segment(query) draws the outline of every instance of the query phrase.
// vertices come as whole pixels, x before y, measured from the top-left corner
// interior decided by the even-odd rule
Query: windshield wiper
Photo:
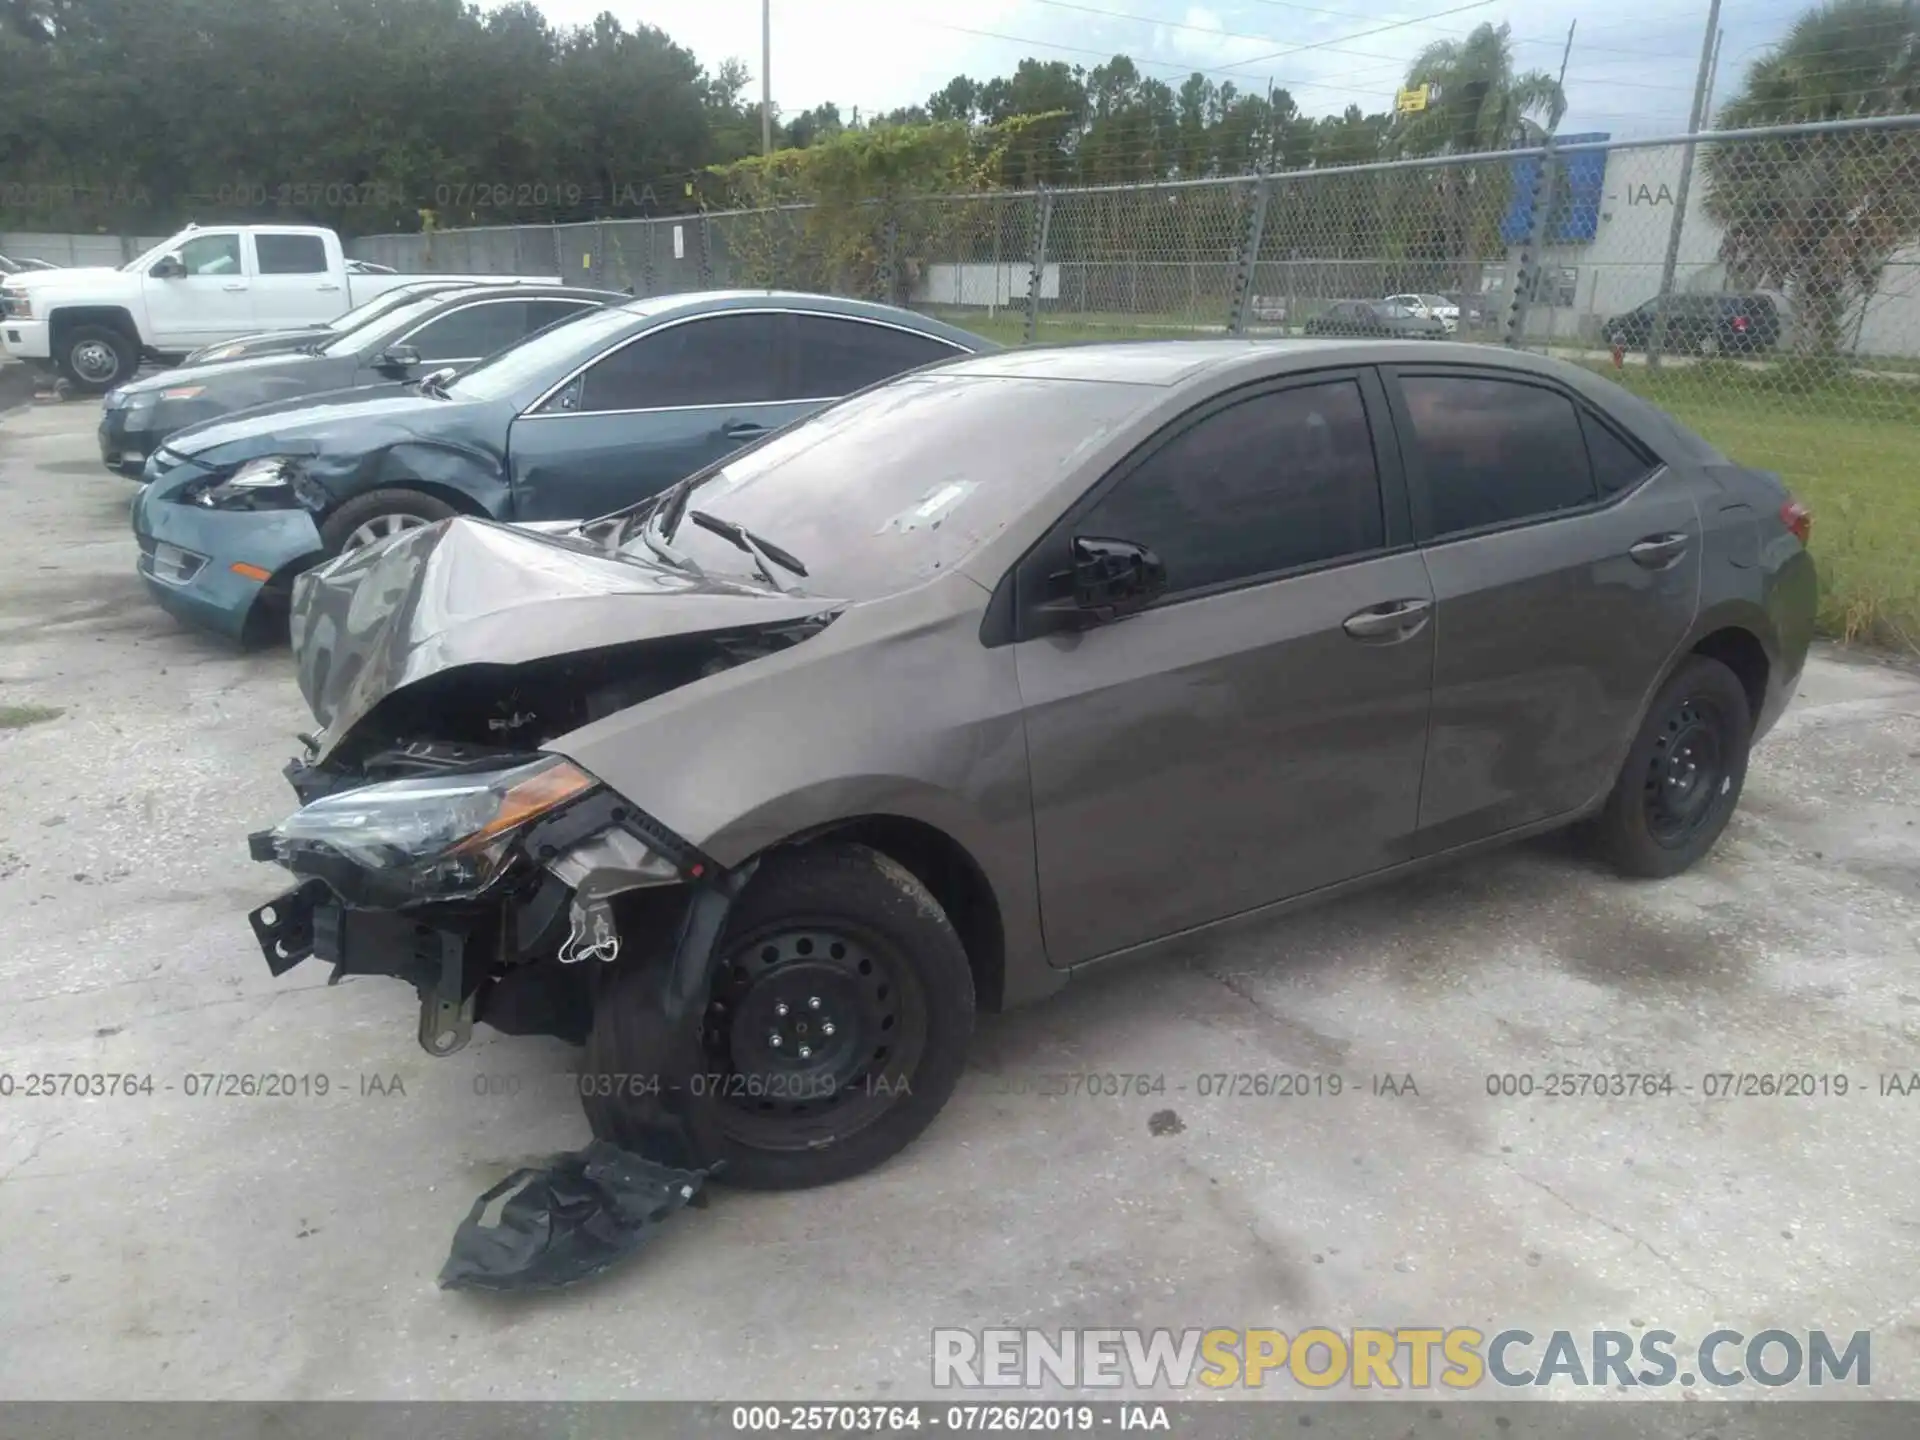
[[[804,564],[785,550],[755,535],[736,522],[723,519],[701,510],[689,510],[686,517],[702,528],[730,541],[749,554],[768,583],[776,588],[784,589],[771,571],[774,563],[801,577],[806,577],[808,572]]]
[[[639,533],[640,540],[657,559],[675,568],[692,574],[699,575],[704,573],[694,562],[662,541],[656,538],[644,528]]]

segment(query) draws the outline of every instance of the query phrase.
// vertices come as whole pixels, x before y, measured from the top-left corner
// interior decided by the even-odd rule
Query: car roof
[[[905,327],[946,339],[976,352],[997,349],[995,342],[944,321],[903,308],[880,303],[812,293],[774,290],[712,290],[627,299],[627,310],[654,319],[675,315],[742,309],[770,308],[862,318]]]
[[[1569,386],[1611,408],[1614,384],[1580,366],[1548,356],[1492,345],[1429,339],[1270,338],[1224,339],[1112,341],[1004,351],[948,361],[938,367],[938,373],[1125,384],[1174,391],[1211,392],[1265,379],[1346,366],[1390,364],[1448,364],[1546,377]]]
[[[497,296],[521,298],[578,298],[598,300],[609,304],[628,301],[633,298],[624,292],[583,287],[549,284],[507,283],[488,284],[484,283],[461,284],[459,299],[469,300],[479,296]],[[454,297],[449,293],[445,298],[451,301]]]

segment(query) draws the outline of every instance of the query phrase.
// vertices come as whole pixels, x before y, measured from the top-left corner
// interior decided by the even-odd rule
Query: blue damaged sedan
[[[148,460],[132,513],[140,573],[154,600],[179,618],[249,643],[278,633],[294,576],[325,559],[407,529],[461,514],[517,522],[581,519],[627,506],[845,394],[924,365],[997,348],[981,337],[906,310],[865,302],[781,292],[713,292],[642,299],[567,321],[499,353],[459,376],[312,396],[261,406],[175,432]]]

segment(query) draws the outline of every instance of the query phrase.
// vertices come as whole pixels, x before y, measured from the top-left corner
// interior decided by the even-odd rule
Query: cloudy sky
[[[981,79],[1007,72],[1026,54],[1091,66],[1119,51],[1131,55],[1149,75],[1176,83],[1195,68],[1248,89],[1285,85],[1308,114],[1336,112],[1353,102],[1370,111],[1386,107],[1411,57],[1428,42],[1462,36],[1483,20],[1511,23],[1518,67],[1557,70],[1569,22],[1578,19],[1567,80],[1571,108],[1561,131],[1606,131],[1618,136],[1645,136],[1684,129],[1706,13],[1705,0],[1532,0],[1221,0],[772,0],[773,92],[776,105],[788,113],[828,101],[867,112],[918,102],[959,72]],[[538,0],[556,24],[582,23],[605,8],[625,22],[655,24],[711,67],[732,56],[748,64],[758,92],[761,0]],[[1725,0],[1717,96],[1731,93],[1750,60],[1781,35],[1802,5],[1792,0]]]

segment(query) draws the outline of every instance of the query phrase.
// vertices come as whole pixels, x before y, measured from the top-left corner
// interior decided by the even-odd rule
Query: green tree
[[[1386,144],[1407,156],[1467,155],[1538,143],[1557,126],[1567,107],[1564,93],[1557,79],[1543,71],[1515,72],[1509,26],[1481,23],[1462,40],[1435,41],[1420,52],[1407,72],[1406,87],[1432,86],[1426,109],[1395,119]],[[1456,267],[1455,284],[1464,289],[1477,289],[1482,256],[1498,251],[1497,224],[1512,186],[1510,165],[1450,165],[1441,170],[1436,187],[1418,192],[1421,215],[1402,209],[1387,210],[1403,243],[1408,232],[1421,232],[1418,248],[1430,260]],[[1445,272],[1435,272],[1429,283],[1439,283]]]
[[[1848,312],[1870,294],[1892,254],[1920,239],[1920,131],[1904,129],[1752,140],[1702,147],[1706,212],[1723,230],[1722,256],[1737,283],[1783,289],[1793,300],[1803,345],[1817,355],[1831,355],[1841,349]],[[1900,0],[1838,0],[1803,14],[1780,45],[1751,65],[1740,89],[1718,112],[1719,128],[1742,128],[1911,112],[1920,109],[1920,11]]]
[[[1407,71],[1406,88],[1431,85],[1438,94],[1425,109],[1400,119],[1394,127],[1393,144],[1406,155],[1466,154],[1533,144],[1558,125],[1567,107],[1561,84],[1545,71],[1514,72],[1509,26],[1482,23],[1464,39],[1434,42],[1421,51]]]

